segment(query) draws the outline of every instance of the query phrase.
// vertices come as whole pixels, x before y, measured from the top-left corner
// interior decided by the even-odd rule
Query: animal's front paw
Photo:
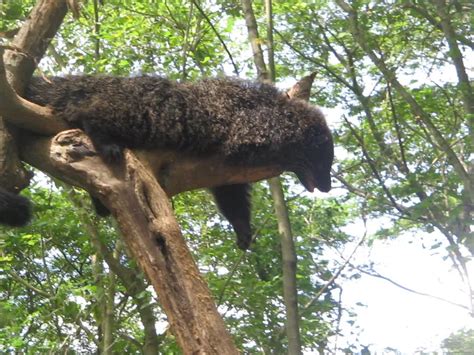
[[[237,236],[237,245],[241,250],[245,251],[250,247],[251,241],[251,236]]]

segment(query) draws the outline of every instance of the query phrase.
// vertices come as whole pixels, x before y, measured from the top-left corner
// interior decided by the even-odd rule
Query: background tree
[[[450,354],[458,354],[469,353],[474,347],[474,330],[461,329],[457,332],[452,334],[442,342],[442,346],[443,350]]]
[[[280,45],[286,49],[277,52],[282,63],[299,63],[302,67],[319,68],[321,91],[317,98],[323,105],[342,108],[346,111],[337,130],[338,144],[346,149],[335,176],[354,203],[373,220],[383,220],[385,225],[377,233],[377,237],[383,238],[401,235],[408,231],[422,231],[433,234],[432,248],[444,248],[442,255],[450,258],[465,285],[466,306],[472,310],[472,287],[466,263],[472,256],[473,237],[469,227],[472,223],[473,206],[472,141],[472,90],[465,62],[473,47],[468,18],[472,10],[472,2],[455,1],[430,3],[413,1],[399,3],[354,1],[349,4],[343,1],[306,3],[297,1],[279,6],[281,18],[275,21]],[[443,76],[435,75],[442,72],[451,73]],[[296,41],[294,33],[300,34]]]
[[[303,349],[328,350],[328,338],[340,331],[341,309],[338,279],[345,261],[328,260],[327,248],[344,249],[345,242],[354,238],[343,227],[362,219],[373,224],[383,222],[375,235],[367,239],[396,237],[411,231],[431,234],[432,248],[450,259],[464,281],[467,296],[463,305],[472,311],[472,290],[466,265],[472,256],[472,168],[472,92],[466,60],[474,45],[469,17],[473,5],[468,1],[426,2],[412,0],[400,3],[359,1],[345,2],[294,0],[274,3],[275,65],[280,81],[316,71],[314,103],[345,113],[340,117],[329,115],[338,146],[334,175],[339,183],[336,199],[314,199],[303,193],[288,174],[283,180],[298,257],[298,286]],[[3,229],[0,283],[0,351],[40,351],[44,349],[59,349],[168,353],[177,349],[160,308],[153,300],[153,293],[117,239],[112,221],[95,221],[81,192],[67,189],[39,175],[29,193],[35,201],[35,223],[21,231]],[[69,14],[40,65],[43,74],[83,73],[128,75],[154,73],[184,80],[224,73],[255,77],[239,1],[154,2],[86,1],[77,21]],[[238,345],[246,352],[282,352],[286,350],[281,283],[281,262],[276,225],[266,184],[257,185],[253,192],[256,243],[251,253],[243,254],[236,250],[230,227],[219,218],[206,192],[190,192],[173,198],[173,206],[188,241]],[[0,4],[0,30],[7,37],[27,15],[34,1],[11,1]],[[265,23],[263,3],[253,2],[257,23]],[[268,47],[264,39],[260,41],[265,54]],[[260,38],[267,38],[263,25]]]

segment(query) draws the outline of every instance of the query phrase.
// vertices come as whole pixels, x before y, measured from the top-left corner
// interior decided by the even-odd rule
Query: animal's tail
[[[26,225],[29,221],[31,217],[31,206],[30,201],[26,198],[22,196],[8,191],[0,187],[0,224],[4,224],[17,227]]]

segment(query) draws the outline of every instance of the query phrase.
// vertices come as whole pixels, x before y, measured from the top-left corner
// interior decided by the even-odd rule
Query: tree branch
[[[106,166],[99,157],[93,154],[90,141],[77,129],[59,133],[50,143],[47,158],[63,178],[85,188],[96,196],[100,197],[115,217],[121,229],[124,241],[138,263],[148,276],[156,291],[165,310],[172,329],[184,353],[209,354],[236,354],[237,352],[221,318],[218,313],[208,289],[197,268],[188,250],[172,211],[168,198],[149,171],[128,150],[125,155],[125,163],[121,166]]]
[[[19,30],[15,32],[15,36],[10,45],[16,51],[9,51],[4,55],[0,54],[3,67],[3,58],[7,66],[10,83],[17,92],[21,93],[24,86],[32,74],[43,54],[60,25],[67,11],[66,3],[62,0],[39,0],[32,10],[30,15],[24,22]],[[31,175],[23,166],[19,158],[16,144],[14,138],[19,135],[18,130],[3,123],[4,117],[0,117],[0,151],[0,185],[12,191],[18,191],[28,186]],[[4,92],[0,92],[0,104],[5,103],[3,96]],[[4,78],[4,68],[2,68],[2,74]]]
[[[252,7],[252,2],[249,0],[241,0],[242,7],[248,32],[248,38],[251,45],[253,55],[254,63],[256,67],[257,71],[257,80],[262,81],[269,80],[269,74],[265,62],[258,32],[257,24],[254,13]]]
[[[239,71],[238,67],[234,61],[233,57],[230,52],[222,37],[215,27],[212,23],[210,19],[203,10],[196,0],[191,0],[201,14],[209,25],[223,47],[227,54],[229,59],[230,60],[233,67],[234,73],[237,76],[239,76]]]
[[[36,287],[25,280],[17,274],[11,270],[6,273],[10,276],[10,277],[25,287],[31,290],[41,296],[48,299],[53,299],[55,295],[52,295],[45,291]]]
[[[430,115],[424,111],[415,99],[399,82],[394,71],[390,69],[382,58],[378,56],[368,45],[368,39],[359,26],[358,19],[358,15],[355,9],[343,0],[336,0],[336,2],[348,15],[349,27],[354,39],[369,57],[371,60],[384,76],[387,81],[393,86],[398,93],[408,104],[415,117],[425,124],[430,133],[439,147],[446,155],[448,160],[462,181],[467,195],[471,196],[472,203],[474,196],[474,180],[468,173],[457,155],[451,148],[449,144],[435,125],[431,119]]]
[[[319,298],[335,281],[346,267],[349,263],[352,258],[355,254],[359,247],[364,243],[367,233],[367,228],[363,236],[354,248],[350,255],[340,267],[338,270],[327,282],[310,301],[305,304],[303,308],[303,312],[307,311]]]
[[[470,80],[467,74],[466,68],[464,64],[462,52],[461,51],[456,40],[456,34],[449,17],[445,2],[444,0],[436,0],[436,9],[441,20],[440,24],[443,32],[448,44],[449,49],[448,54],[451,58],[455,67],[458,79],[458,86],[463,95],[464,106],[468,117],[466,121],[470,130],[471,136],[471,140],[474,144],[474,98]]]
[[[355,266],[351,264],[352,267],[361,272],[367,275],[385,280],[398,287],[404,290],[415,294],[432,298],[452,305],[460,308],[465,309],[470,311],[470,308],[464,305],[448,300],[444,298],[433,295],[423,292],[417,291],[408,287],[404,286],[388,277],[382,275],[377,272],[373,271],[369,271]]]
[[[408,8],[412,8],[413,9],[424,18],[432,25],[437,29],[440,31],[443,31],[441,24],[423,7],[422,6],[418,6],[412,1],[407,1],[407,3],[403,5]],[[472,49],[474,49],[474,42],[467,38],[458,34],[454,34],[456,35],[456,39],[463,44],[470,47]]]
[[[12,88],[8,82],[3,57],[4,49],[0,47],[0,111],[3,117],[16,126],[41,134],[49,135],[67,129],[66,123],[53,115],[50,109],[30,102],[20,97]]]

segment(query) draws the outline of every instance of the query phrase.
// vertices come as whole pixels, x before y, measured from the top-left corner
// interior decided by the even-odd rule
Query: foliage
[[[19,26],[23,20],[27,17],[31,9],[35,2],[34,0],[24,1],[15,0],[11,1],[5,2],[0,3],[0,31],[4,32],[4,33],[12,30]]]
[[[467,354],[471,352],[474,347],[474,330],[470,329],[470,330],[466,329],[462,329],[452,334],[447,338],[443,340],[442,345],[443,350],[448,354]]]
[[[342,309],[336,297],[340,290],[337,283],[327,283],[340,267],[327,258],[327,247],[341,249],[352,237],[342,232],[343,227],[360,218],[387,221],[374,237],[395,237],[407,231],[422,231],[445,237],[448,246],[442,256],[449,255],[462,274],[470,292],[466,264],[474,249],[469,227],[472,223],[472,176],[463,176],[472,155],[472,93],[460,74],[473,46],[469,17],[472,4],[467,1],[448,1],[445,8],[436,2],[352,0],[348,13],[345,1],[274,1],[275,43],[277,77],[283,81],[317,70],[315,103],[345,114],[329,116],[338,147],[335,177],[338,181],[337,198],[314,199],[302,193],[289,175],[284,181],[298,256],[298,285],[303,345],[307,351],[325,351],[329,337],[340,332]],[[25,229],[0,229],[0,352],[91,352],[101,348],[108,320],[112,322],[113,352],[139,353],[146,352],[174,353],[179,352],[161,311],[136,265],[128,259],[111,221],[97,221],[82,193],[41,178],[29,191],[35,202],[35,221]],[[86,1],[79,21],[69,15],[40,66],[45,73],[110,73],[120,75],[151,73],[190,81],[200,76],[234,73],[233,61],[241,75],[253,75],[254,71],[238,1],[102,1]],[[239,346],[245,352],[285,353],[286,346],[281,285],[281,258],[275,219],[266,184],[255,184],[253,222],[258,238],[251,252],[243,254],[236,249],[232,230],[218,215],[206,191],[186,193],[174,198],[173,205],[195,257]],[[14,29],[26,17],[34,1],[8,1],[0,4],[0,31]],[[445,342],[445,347],[455,349],[454,340],[471,336],[467,331]],[[254,2],[258,22],[264,21],[262,3]],[[226,53],[221,41],[225,42],[233,58]],[[447,23],[454,31],[444,31]]]
[[[116,247],[115,233],[112,227],[94,217],[90,207],[82,205],[83,195],[50,183],[49,188],[35,187],[29,190],[35,202],[35,219],[33,225],[20,229],[4,229],[2,236],[0,287],[1,303],[0,350],[39,352],[49,349],[56,351],[75,350],[92,351],[101,339],[95,336],[101,325],[104,294],[113,291],[114,323],[118,338],[114,344],[115,351],[140,352],[140,347],[129,339],[143,343],[143,330],[136,325],[143,322],[138,307],[151,307],[157,321],[164,322],[164,316],[145,289],[133,295],[133,287],[120,275],[113,286],[110,282],[110,269],[101,267],[97,270],[97,258],[109,259],[98,249],[94,234],[98,233],[99,242],[110,252]],[[257,185],[254,192],[256,214],[254,221],[259,239],[251,253],[244,254],[235,247],[234,233],[224,223],[210,200],[210,195],[203,191],[184,194],[175,198],[173,204],[186,237],[204,274],[237,341],[247,352],[262,349],[284,349],[283,328],[285,323],[282,314],[284,308],[281,292],[281,259],[273,213],[267,207],[271,202],[266,186]],[[291,216],[296,220],[304,214],[310,221],[323,213],[329,217],[319,224],[299,222],[294,225],[300,262],[298,279],[302,305],[307,304],[326,282],[331,273],[324,258],[320,238],[325,238],[343,224],[348,212],[335,201],[318,201],[289,194]],[[333,332],[331,324],[321,320],[322,316],[340,317],[336,303],[331,298],[331,290],[326,290],[320,300],[302,308],[303,315],[302,331],[307,349],[314,349]],[[173,338],[168,335],[160,339],[160,352],[167,353],[176,349]],[[116,260],[136,276],[142,278],[122,250]],[[344,242],[345,235],[340,232],[327,241],[335,245]]]
[[[288,68],[295,68],[295,64],[305,71],[317,71],[320,88],[317,102],[326,107],[334,107],[336,112],[344,112],[339,122],[334,121],[339,162],[335,176],[351,200],[358,203],[361,214],[375,221],[379,218],[385,222],[376,235],[381,238],[395,237],[408,231],[433,233],[433,248],[440,248],[436,238],[441,235],[445,239],[443,256],[449,256],[464,279],[467,293],[473,295],[466,264],[474,252],[473,237],[470,227],[472,223],[473,189],[472,161],[474,101],[466,67],[474,45],[470,35],[469,14],[472,9],[472,2],[432,2],[410,1],[400,3],[387,1],[319,2],[293,1],[284,4],[276,3],[279,7],[276,23],[278,41],[282,47],[277,53],[282,64]],[[329,121],[339,119],[331,116]]]

